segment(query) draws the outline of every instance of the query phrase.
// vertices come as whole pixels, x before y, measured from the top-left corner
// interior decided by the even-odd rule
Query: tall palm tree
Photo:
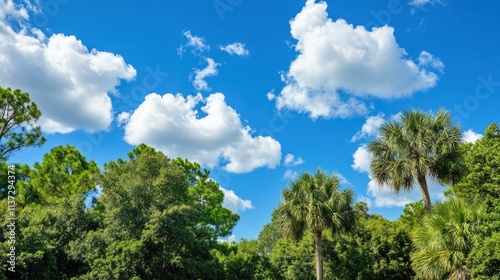
[[[374,178],[379,185],[388,184],[398,193],[402,190],[408,191],[418,184],[421,191],[427,212],[431,212],[431,201],[428,189],[427,178],[433,178],[443,185],[451,184],[460,179],[464,172],[463,154],[459,148],[461,141],[461,129],[452,123],[451,115],[446,111],[441,109],[435,115],[417,110],[408,110],[403,112],[400,117],[400,121],[392,121],[383,123],[380,128],[379,137],[370,143],[369,148],[371,155],[370,169]]]
[[[283,201],[277,210],[277,220],[285,237],[289,237],[299,240],[306,230],[311,230],[315,237],[315,249],[317,280],[323,280],[323,272],[321,238],[324,230],[328,228],[334,234],[352,230],[355,223],[355,212],[353,208],[353,193],[351,189],[341,190],[338,178],[334,175],[330,176],[326,173],[318,170],[313,175],[309,173],[304,173],[297,179],[292,181],[289,187],[283,191]]]
[[[484,213],[484,207],[476,205],[471,205],[470,202],[458,198],[452,197],[443,203],[439,203],[434,206],[433,213],[424,217],[422,224],[417,226],[411,233],[411,238],[416,251],[411,254],[412,266],[420,279],[444,279],[465,280],[470,279],[466,264],[467,258],[473,246],[473,237],[478,231],[481,224]]]

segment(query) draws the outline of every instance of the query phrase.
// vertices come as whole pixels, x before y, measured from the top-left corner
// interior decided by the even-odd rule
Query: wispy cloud
[[[295,158],[296,157],[292,154],[287,154],[284,159],[284,165],[288,167],[300,165],[304,163],[304,161],[301,157]]]
[[[205,80],[207,77],[216,76],[218,73],[217,66],[221,65],[217,63],[212,59],[210,58],[206,58],[206,61],[208,65],[203,69],[195,69],[194,72],[194,79],[192,75],[191,78],[194,88],[199,91],[205,91],[210,90],[210,88]]]
[[[411,0],[409,3],[409,5],[420,8],[425,6],[426,5],[442,4],[445,2],[442,0]]]
[[[290,170],[292,169],[287,169],[284,174],[283,177],[284,180],[293,180],[297,178],[298,178],[298,177],[300,173],[298,171]]]
[[[206,43],[204,38],[193,35],[192,34],[190,30],[186,31],[183,32],[183,33],[187,40],[187,43],[180,46],[177,50],[178,55],[182,58],[182,54],[187,50],[185,49],[190,49],[192,53],[192,54],[197,56],[206,51],[210,49],[210,46],[206,44]]]
[[[226,52],[231,55],[246,56],[250,55],[249,51],[245,48],[245,44],[237,42],[234,42],[236,43],[225,45],[227,46],[219,46],[220,49]]]

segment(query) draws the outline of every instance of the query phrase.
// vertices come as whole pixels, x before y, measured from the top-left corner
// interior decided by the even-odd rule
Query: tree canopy
[[[421,190],[425,206],[428,212],[432,209],[427,180],[429,177],[436,180],[442,184],[451,184],[459,180],[464,175],[463,158],[460,148],[461,138],[460,128],[454,125],[450,114],[444,110],[439,110],[437,114],[427,113],[417,110],[407,110],[400,114],[400,120],[391,121],[383,123],[380,128],[380,136],[370,143],[369,148],[372,157],[370,167],[374,178],[379,185],[387,184],[397,192],[411,190],[414,186],[419,185]]]
[[[13,91],[9,88],[4,88],[0,87],[0,160],[6,160],[11,153],[24,147],[35,146],[40,146],[46,141],[42,134],[41,127],[36,125],[36,121],[38,121],[42,114],[35,103],[30,100],[29,94],[18,89]]]
[[[319,169],[313,174],[304,173],[297,179],[292,181],[289,188],[283,191],[283,201],[280,205],[277,211],[277,218],[284,237],[291,237],[295,239],[300,239],[306,229],[310,231],[314,234],[316,255],[316,275],[318,280],[323,279],[323,271],[321,239],[324,230],[329,229],[332,234],[336,234],[353,229],[355,224],[355,212],[352,205],[353,201],[353,193],[351,189],[341,190],[338,178],[334,175],[330,176]]]
[[[313,173],[304,172],[282,191],[282,201],[273,212],[270,222],[264,226],[257,239],[226,242],[240,216],[223,206],[224,196],[220,185],[210,177],[210,170],[186,159],[174,159],[142,143],[130,151],[127,158],[107,162],[101,167],[72,146],[56,146],[32,166],[25,164],[8,165],[5,159],[14,151],[24,147],[41,145],[44,141],[39,127],[33,125],[41,115],[34,103],[30,103],[28,93],[0,88],[2,117],[0,140],[0,212],[6,218],[15,191],[16,218],[15,229],[0,226],[0,247],[6,252],[11,252],[14,245],[16,254],[15,273],[9,270],[9,254],[0,254],[0,266],[5,270],[0,279],[209,279],[225,280],[266,279],[432,279],[500,279],[500,128],[495,122],[486,128],[483,138],[474,143],[460,143],[458,127],[454,126],[448,113],[440,111],[435,115],[412,110],[403,113],[400,120],[385,123],[381,128],[381,136],[370,144],[371,168],[377,183],[392,185],[397,192],[419,185],[423,191],[423,201],[408,203],[399,219],[391,221],[370,212],[369,205],[364,202],[353,203],[355,193],[350,189],[341,189],[338,177],[319,170]],[[434,178],[444,184],[452,184],[444,200],[435,204],[431,212],[426,179]]]

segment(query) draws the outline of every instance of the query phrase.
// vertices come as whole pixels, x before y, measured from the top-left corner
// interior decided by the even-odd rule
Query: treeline
[[[26,93],[0,88],[0,214],[6,217],[0,231],[2,279],[277,279],[500,279],[500,129],[496,123],[486,127],[483,138],[472,144],[459,143],[460,130],[452,124],[449,115],[444,110],[435,115],[408,110],[401,119],[382,125],[380,137],[370,145],[372,174],[379,183],[387,183],[400,192],[415,187],[423,189],[423,201],[407,204],[399,220],[390,221],[378,215],[370,214],[366,202],[353,203],[353,190],[341,189],[337,177],[318,170],[314,173],[303,173],[283,191],[283,199],[273,213],[271,222],[264,227],[256,240],[242,240],[230,243],[220,240],[230,235],[240,216],[222,206],[224,195],[217,183],[211,179],[209,170],[201,168],[199,164],[180,159],[172,159],[148,146],[141,145],[132,150],[126,159],[118,159],[105,164],[102,169],[71,146],[55,147],[33,166],[22,164],[8,165],[6,160],[12,152],[30,146],[41,146],[44,141],[40,128],[33,124],[42,114]],[[427,176],[451,185],[444,201],[432,204],[425,192]]]

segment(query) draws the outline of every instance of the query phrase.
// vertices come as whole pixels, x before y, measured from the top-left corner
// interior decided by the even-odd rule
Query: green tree
[[[416,226],[412,232],[411,237],[416,251],[411,255],[413,268],[420,279],[469,279],[469,274],[466,262],[468,256],[472,249],[474,235],[479,232],[480,227],[484,213],[484,209],[476,205],[472,205],[466,201],[455,197],[451,197],[445,202],[435,204],[431,215],[427,215],[423,218],[422,225]]]
[[[417,110],[410,110],[402,112],[400,121],[385,122],[380,128],[380,136],[369,144],[369,150],[372,156],[370,167],[373,176],[378,184],[389,184],[397,194],[402,190],[408,191],[418,184],[421,190],[426,210],[430,213],[431,209],[431,201],[428,189],[427,176],[435,179],[442,184],[450,184],[460,179],[464,172],[463,157],[460,148],[461,137],[460,128],[453,125],[451,115],[446,111],[441,109],[435,115]]]
[[[74,195],[49,206],[35,205],[28,205],[17,210],[16,231],[16,237],[15,244],[10,244],[6,237],[9,233],[3,226],[1,230],[3,247],[15,245],[17,257],[16,268],[16,278],[7,278],[11,279],[67,279],[78,276],[88,271],[88,266],[83,262],[71,256],[70,244],[85,235],[85,233],[96,228],[98,224],[92,214],[84,211],[84,199],[80,196]],[[2,253],[2,263],[7,263]],[[3,207],[6,200],[2,200],[2,209],[8,209]]]
[[[266,224],[259,234],[258,239],[259,250],[262,254],[269,255],[272,253],[274,247],[278,241],[280,239],[283,237],[276,217],[276,210],[274,210],[272,214],[272,218],[270,223]]]
[[[473,248],[468,258],[467,263],[470,268],[470,273],[473,279],[484,280],[500,280],[500,232],[495,232],[490,236],[485,237],[481,236],[477,238]]]
[[[90,231],[82,238],[72,243],[72,257],[87,263],[91,270],[80,279],[224,279],[224,268],[215,253],[224,247],[217,240],[221,237],[229,235],[239,217],[222,206],[223,194],[218,184],[209,177],[208,170],[202,170],[198,164],[182,160],[171,160],[163,154],[145,145],[140,145],[129,153],[128,160],[117,160],[106,164],[98,182],[102,189],[102,194],[95,207],[102,213],[102,226],[94,231]]]
[[[293,238],[297,240],[301,238],[306,229],[310,230],[314,235],[315,242],[316,276],[318,280],[323,279],[323,272],[322,249],[321,245],[323,230],[330,229],[332,234],[336,234],[353,229],[355,224],[355,212],[353,208],[353,193],[351,189],[341,190],[338,178],[334,175],[330,176],[325,172],[318,170],[314,174],[304,173],[297,179],[292,181],[289,188],[286,188],[283,192],[283,201],[280,205],[277,211],[277,218],[284,236]]]
[[[24,147],[35,146],[41,146],[45,141],[40,126],[35,125],[36,121],[41,117],[41,112],[35,103],[30,101],[29,94],[17,89],[13,91],[9,88],[4,89],[0,86],[0,160],[6,160],[12,152],[16,151]]]
[[[473,204],[484,205],[485,209],[485,214],[484,221],[481,226],[481,231],[476,237],[474,249],[472,251],[467,262],[474,279],[500,279],[500,253],[500,241],[498,233],[500,230],[500,130],[498,124],[492,123],[484,130],[484,137],[476,142],[475,144],[466,146],[465,160],[468,172],[462,181],[452,186],[450,193],[463,198]]]
[[[416,226],[420,224],[426,212],[422,200],[415,202],[413,202],[406,204],[400,217],[399,220],[407,229],[407,230],[411,230]]]
[[[27,203],[34,202],[47,204],[59,199],[64,199],[74,194],[83,196],[96,187],[99,170],[97,164],[93,161],[87,161],[85,157],[72,145],[54,147],[50,152],[45,155],[41,163],[36,162],[30,173],[30,179],[29,186],[24,187],[27,191],[36,192],[28,196]],[[30,202],[30,198],[34,198]]]
[[[236,243],[234,242],[227,244],[227,249],[230,253],[224,252],[217,252],[217,256],[223,265],[225,270],[226,280],[243,280],[266,279],[276,279],[277,276],[275,268],[271,264],[269,256],[264,254],[261,254],[259,250],[259,245],[257,240],[248,240],[244,239]]]
[[[314,270],[315,266],[314,253],[314,236],[312,232],[306,231],[300,240],[295,240],[288,238],[280,238],[276,244],[270,256],[271,263],[278,271],[279,275],[278,279],[295,280],[311,280],[315,279]]]
[[[354,279],[358,280],[369,279],[381,280],[392,279],[413,279],[415,274],[411,267],[410,254],[412,245],[409,234],[401,222],[397,221],[390,221],[378,215],[371,215],[367,213],[368,209],[366,203],[359,202],[354,205],[357,217],[357,225],[354,231],[348,234],[332,235],[327,228],[322,236],[322,243],[324,270],[324,279]],[[278,271],[278,279],[292,279],[296,280],[315,279],[314,270],[314,234],[308,230],[299,241],[283,238],[279,238],[273,247],[270,257],[271,263]],[[264,228],[261,233],[270,228]]]

